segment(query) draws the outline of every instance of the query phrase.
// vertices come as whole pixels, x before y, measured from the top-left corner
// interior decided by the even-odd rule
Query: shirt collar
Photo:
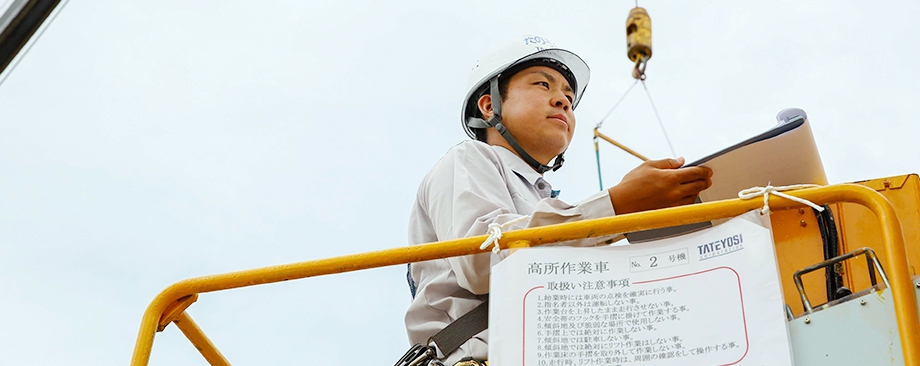
[[[536,184],[536,182],[544,177],[540,174],[526,163],[523,159],[511,151],[504,147],[496,145],[491,146],[507,165],[513,171],[528,182],[532,186]]]

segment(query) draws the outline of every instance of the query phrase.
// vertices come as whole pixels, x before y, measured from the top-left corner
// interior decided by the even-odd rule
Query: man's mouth
[[[563,114],[556,114],[548,117],[549,118],[557,119],[561,121],[563,123],[567,125],[568,125],[567,117]]]

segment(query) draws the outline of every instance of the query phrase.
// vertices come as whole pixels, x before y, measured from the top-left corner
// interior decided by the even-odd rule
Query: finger
[[[690,196],[686,196],[681,199],[677,201],[676,205],[679,206],[692,204],[696,202],[698,195],[688,195]]]
[[[712,170],[708,168],[704,167],[687,167],[676,170],[675,173],[678,179],[681,183],[688,183],[700,180],[708,180],[712,175]]]
[[[710,187],[712,183],[708,178],[704,180],[699,180],[688,183],[682,184],[680,187],[680,193],[685,196],[690,196],[688,195],[696,196],[702,191]]]
[[[650,166],[661,169],[676,169],[681,167],[684,163],[684,157],[680,157],[676,159],[669,158],[658,160],[652,160],[646,161]]]

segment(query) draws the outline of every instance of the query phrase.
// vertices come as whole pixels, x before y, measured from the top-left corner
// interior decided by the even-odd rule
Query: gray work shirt
[[[556,224],[571,221],[612,216],[614,212],[607,190],[603,190],[574,205],[551,197],[552,186],[517,155],[503,147],[490,145],[477,141],[465,141],[449,149],[447,153],[427,174],[420,185],[409,219],[409,241],[412,245],[487,234],[489,223],[504,223],[525,215],[531,215],[530,219],[514,224],[503,231]],[[470,311],[482,302],[482,296],[489,293],[490,266],[508,255],[506,250],[500,255],[485,253],[410,264],[409,281],[415,295],[406,313],[405,322],[410,343],[426,343],[428,339],[456,319]],[[483,331],[461,347],[444,362],[449,365],[464,357],[470,356],[486,360],[488,352],[488,331]],[[612,238],[612,236],[565,242],[565,245],[592,246]]]

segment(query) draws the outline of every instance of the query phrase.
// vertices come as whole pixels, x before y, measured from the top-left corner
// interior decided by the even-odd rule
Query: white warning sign
[[[631,245],[593,248],[549,247],[520,250],[493,267],[490,300],[490,364],[554,366],[559,365],[791,365],[792,361],[770,230],[761,225],[761,218],[755,213],[750,213],[707,230],[657,241]]]

